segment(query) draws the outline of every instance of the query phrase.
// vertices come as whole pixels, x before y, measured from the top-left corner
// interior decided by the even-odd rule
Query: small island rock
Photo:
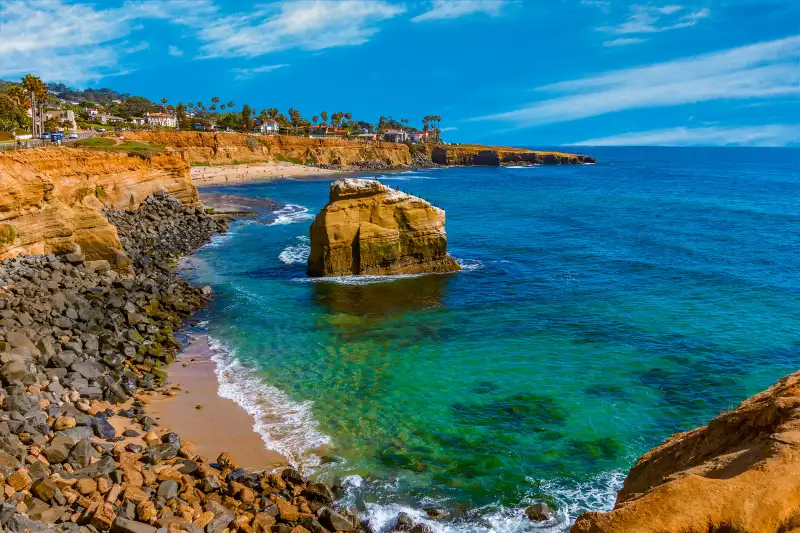
[[[331,183],[329,202],[316,217],[310,228],[311,251],[308,262],[308,275],[314,276],[384,275],[450,272],[460,270],[460,266],[447,252],[447,239],[445,231],[445,211],[422,199],[391,188],[375,180],[344,178]]]

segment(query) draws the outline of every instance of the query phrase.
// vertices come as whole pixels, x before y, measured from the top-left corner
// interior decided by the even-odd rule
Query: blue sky
[[[105,87],[175,103],[220,97],[260,109],[296,107],[308,118],[324,110],[352,112],[354,117],[374,121],[381,114],[419,124],[422,115],[441,115],[445,139],[452,141],[542,146],[577,144],[604,145],[730,145],[775,146],[800,145],[800,2],[789,0],[623,2],[612,0],[409,0],[334,0],[246,3],[223,0],[109,0],[90,2],[59,0],[0,0],[0,79],[14,79],[31,71],[49,81],[61,81],[79,87]]]

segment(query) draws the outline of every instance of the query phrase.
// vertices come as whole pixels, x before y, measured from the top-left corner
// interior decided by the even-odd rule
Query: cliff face
[[[197,132],[126,132],[126,139],[141,140],[165,146],[167,150],[183,152],[190,163],[204,163],[223,164],[274,161],[287,161],[301,164],[328,165],[339,167],[359,166],[370,163],[379,163],[388,167],[399,167],[412,164],[411,155],[406,145],[393,143],[368,143],[338,139],[314,139],[305,137],[285,136],[250,136],[234,134],[220,134]]]
[[[672,436],[661,445],[642,456],[630,472],[618,497],[614,510],[608,513],[587,513],[580,517],[572,529],[572,533],[619,533],[635,531],[641,533],[788,533],[800,530],[800,371],[782,379],[767,390],[744,401],[736,410],[720,415],[706,426]]]
[[[115,228],[98,212],[105,208],[136,208],[151,193],[165,189],[187,205],[199,205],[197,189],[191,183],[188,163],[177,155],[161,155],[146,159],[121,153],[60,147],[52,147],[0,154],[0,260],[24,253],[33,254],[70,252],[75,244],[80,245],[88,260],[105,259],[113,262],[122,249]]]
[[[310,228],[311,251],[308,262],[308,273],[312,276],[375,275],[457,271],[461,267],[447,252],[444,211],[419,198],[391,189],[376,181],[347,178],[331,183],[329,202],[316,217]]]
[[[437,164],[470,166],[474,165],[489,166],[496,166],[508,164],[542,164],[549,165],[594,163],[595,159],[589,156],[552,152],[540,152],[517,148],[480,146],[481,145],[445,145],[430,148],[432,162]]]

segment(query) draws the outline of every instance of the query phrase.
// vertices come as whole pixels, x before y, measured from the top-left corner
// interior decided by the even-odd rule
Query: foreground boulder
[[[618,496],[615,509],[608,513],[591,512],[580,516],[571,533],[620,533],[624,532],[653,533],[706,533],[710,532],[747,533],[782,533],[800,530],[800,371],[782,379],[767,390],[744,401],[736,410],[720,415],[706,426],[672,436],[659,446],[642,456],[630,472]]]
[[[311,250],[308,262],[308,275],[313,276],[384,275],[458,271],[461,267],[447,252],[447,239],[445,231],[445,212],[422,199],[394,189],[373,180],[347,178],[335,181],[330,188],[330,201],[316,217],[310,229]]]

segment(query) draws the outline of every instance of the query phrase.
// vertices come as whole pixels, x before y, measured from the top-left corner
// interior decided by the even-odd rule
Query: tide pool
[[[203,319],[218,347],[217,363],[227,368],[223,390],[253,413],[268,444],[325,480],[342,480],[347,501],[371,518],[376,530],[386,530],[399,509],[419,514],[428,505],[453,510],[453,519],[434,523],[440,531],[564,531],[582,510],[610,510],[626,472],[640,455],[672,434],[698,426],[800,367],[800,180],[796,172],[800,151],[789,149],[591,149],[599,163],[587,166],[511,168],[450,168],[371,176],[435,202],[446,211],[450,252],[466,267],[459,274],[406,277],[310,280],[305,277],[309,223],[327,200],[329,181],[285,181],[203,190],[276,200],[274,212],[235,223],[231,232],[197,252],[185,273],[193,282],[213,285],[216,297]],[[530,522],[520,513],[526,503],[546,501],[558,510],[558,519],[540,526]]]

